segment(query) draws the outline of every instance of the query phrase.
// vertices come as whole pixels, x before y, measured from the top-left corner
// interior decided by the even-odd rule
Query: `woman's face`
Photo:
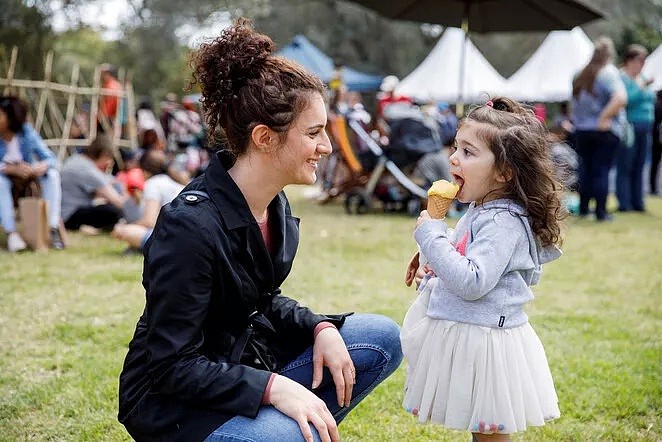
[[[646,56],[642,54],[632,59],[627,62],[629,66],[636,75],[640,74],[643,69],[644,63],[645,65]]]
[[[4,134],[8,132],[9,128],[9,121],[6,114],[3,110],[0,110],[0,134]]]
[[[307,105],[292,124],[286,135],[284,144],[279,147],[275,154],[276,167],[283,180],[283,185],[292,184],[314,184],[317,177],[318,162],[322,156],[330,154],[332,150],[330,141],[325,130],[327,117],[325,104],[321,94],[313,93],[310,97]]]

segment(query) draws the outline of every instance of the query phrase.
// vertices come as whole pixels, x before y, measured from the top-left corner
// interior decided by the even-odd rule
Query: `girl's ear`
[[[256,147],[261,151],[265,153],[272,152],[278,143],[278,137],[276,133],[271,129],[267,126],[263,124],[259,124],[251,131],[251,140]]]
[[[513,173],[511,168],[506,166],[503,172],[497,172],[496,179],[497,182],[502,183],[506,183],[512,180],[513,176]]]

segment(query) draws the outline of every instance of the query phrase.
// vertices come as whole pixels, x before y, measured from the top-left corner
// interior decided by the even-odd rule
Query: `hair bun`
[[[219,93],[228,100],[237,95],[237,91],[245,84],[248,79],[259,77],[263,66],[275,49],[275,45],[271,38],[254,30],[252,21],[241,17],[234,25],[223,30],[220,36],[209,43],[203,43],[192,61],[196,71],[196,76],[205,89],[205,85],[212,86],[203,79],[214,76],[215,81],[213,93]],[[203,98],[212,91],[203,91]]]

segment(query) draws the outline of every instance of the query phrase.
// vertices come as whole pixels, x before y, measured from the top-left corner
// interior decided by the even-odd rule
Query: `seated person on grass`
[[[60,199],[61,195],[60,176],[57,167],[58,163],[55,156],[32,126],[27,123],[27,106],[17,97],[8,96],[0,98],[0,221],[7,236],[7,247],[10,252],[16,252],[26,249],[27,245],[16,229],[13,193],[27,185],[32,181],[38,181],[42,196],[48,204],[48,222],[50,229],[50,241],[54,249],[63,249],[64,245],[58,229],[60,221]]]
[[[180,193],[184,186],[171,178],[166,172],[166,160],[163,151],[153,149],[144,153],[139,160],[139,166],[145,176],[145,182],[141,200],[142,206],[142,217],[134,223],[128,224],[115,224],[112,234],[115,238],[127,242],[131,249],[141,249],[151,234],[162,206],[170,202]]]
[[[65,221],[65,227],[70,230],[78,230],[83,225],[110,231],[123,215],[123,209],[130,197],[119,183],[115,181],[114,177],[105,172],[111,168],[114,162],[112,144],[111,139],[105,136],[98,136],[82,153],[73,155],[65,161],[61,172],[62,186],[62,216]]]

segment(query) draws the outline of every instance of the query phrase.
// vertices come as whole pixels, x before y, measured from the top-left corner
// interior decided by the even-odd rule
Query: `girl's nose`
[[[459,164],[459,160],[457,156],[457,151],[451,155],[449,159],[450,163],[454,165],[458,165]]]

